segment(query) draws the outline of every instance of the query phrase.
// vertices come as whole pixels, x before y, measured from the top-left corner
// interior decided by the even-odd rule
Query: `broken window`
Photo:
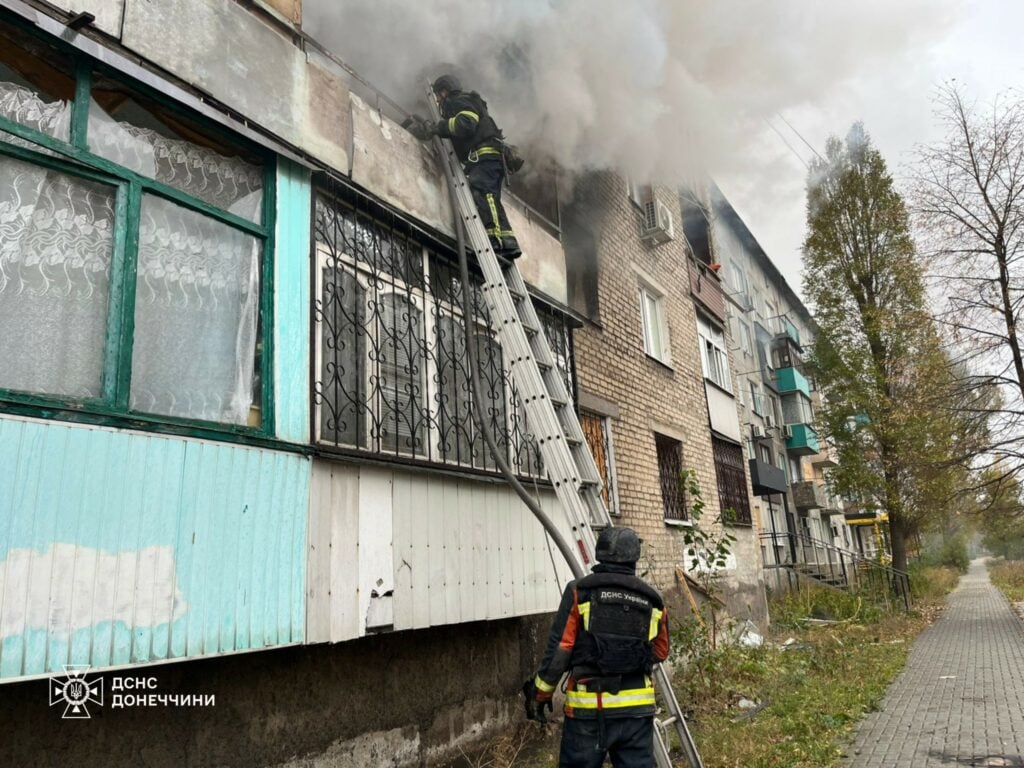
[[[74,66],[70,57],[52,47],[13,32],[10,28],[0,26],[0,118],[60,140],[70,140],[71,106],[75,92]],[[23,141],[5,132],[0,134],[0,139],[23,146]]]

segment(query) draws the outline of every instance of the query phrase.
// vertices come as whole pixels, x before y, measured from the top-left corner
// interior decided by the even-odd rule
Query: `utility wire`
[[[825,158],[816,150],[814,146],[807,141],[804,137],[780,112],[776,112],[776,114],[790,129],[820,160],[825,161]]]
[[[806,170],[809,170],[809,165],[795,149],[781,132],[771,123],[764,117],[764,122],[771,128],[790,151],[800,162],[804,166]]]

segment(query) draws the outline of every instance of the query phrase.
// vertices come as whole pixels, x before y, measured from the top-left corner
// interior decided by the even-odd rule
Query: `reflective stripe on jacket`
[[[492,155],[500,156],[502,133],[488,113],[486,102],[475,92],[458,92],[451,92],[441,106],[442,117],[437,126],[438,134],[443,138],[450,138],[457,155],[462,162],[476,162],[481,156]]]
[[[616,677],[617,690],[595,690],[607,687],[607,680],[601,678],[599,672],[589,673],[581,657],[589,643],[581,642],[589,628],[591,608],[589,590],[578,588],[579,581],[572,581],[567,585],[553,623],[543,661],[534,682],[541,697],[550,697],[564,673],[571,672],[566,683],[566,717],[595,718],[599,709],[605,717],[649,716],[655,713],[655,692],[648,669],[640,669]],[[667,613],[662,604],[652,609],[648,637],[651,649],[651,662],[660,662],[667,658],[669,649]],[[622,566],[597,565],[594,573],[606,572],[632,575],[632,571]]]

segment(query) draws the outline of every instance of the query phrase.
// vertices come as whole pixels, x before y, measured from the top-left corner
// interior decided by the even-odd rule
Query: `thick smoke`
[[[706,167],[721,167],[744,153],[747,138],[777,111],[807,106],[865,72],[891,67],[894,76],[910,65],[906,53],[947,28],[958,0],[864,0],[854,3],[779,0],[764,3],[751,0],[510,0],[500,3],[441,0],[417,3],[400,0],[305,0],[305,29],[395,100],[413,107],[426,79],[449,70],[459,75],[467,87],[482,92],[506,134],[517,143],[548,154],[569,170],[612,167],[646,179],[678,182],[690,176],[696,158]]]

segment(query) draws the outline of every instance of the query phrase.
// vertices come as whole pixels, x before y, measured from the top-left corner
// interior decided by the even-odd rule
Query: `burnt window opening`
[[[660,434],[655,434],[655,438],[664,517],[668,521],[686,521],[688,517],[685,500],[685,483],[683,472],[682,442]]]
[[[602,483],[602,496],[606,509],[613,515],[619,515],[618,500],[614,467],[611,420],[607,417],[588,411],[580,411],[580,420],[587,444],[595,460]]]

